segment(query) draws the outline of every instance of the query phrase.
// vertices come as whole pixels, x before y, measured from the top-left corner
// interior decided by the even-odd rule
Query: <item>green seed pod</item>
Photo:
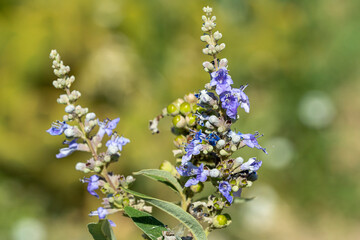
[[[180,106],[180,112],[185,115],[191,112],[191,107],[189,103],[187,102],[183,102]]]
[[[167,107],[167,113],[170,115],[174,116],[178,114],[179,113],[179,109],[175,106],[177,105],[171,104],[170,103]]]
[[[195,185],[190,186],[191,191],[195,193],[198,193],[202,191],[204,187],[204,184],[201,182]]]
[[[225,215],[218,215],[214,218],[213,223],[214,227],[217,228],[222,228],[226,227],[231,223],[231,219],[229,215],[227,214],[223,214]]]
[[[178,115],[174,117],[172,121],[173,125],[178,128],[184,128],[186,125],[186,121],[184,117],[180,115]]]
[[[188,126],[194,126],[196,123],[196,116],[194,114],[190,113],[186,116],[186,121]]]

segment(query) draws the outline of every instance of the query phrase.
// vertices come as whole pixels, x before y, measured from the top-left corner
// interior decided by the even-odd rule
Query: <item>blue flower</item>
[[[213,133],[210,133],[206,138],[206,139],[209,143],[210,145],[215,146],[218,140],[220,140],[220,137]]]
[[[199,143],[203,141],[202,140],[206,138],[206,135],[202,133],[202,130],[197,131],[199,132],[195,132],[194,136],[193,141],[198,141]]]
[[[120,120],[120,118],[117,118],[113,120],[107,119],[103,121],[105,122],[100,122],[98,119],[98,124],[100,128],[99,129],[98,134],[101,138],[103,137],[105,133],[109,136],[111,135],[113,131],[116,127]]]
[[[178,172],[181,176],[192,176],[197,174],[197,170],[198,168],[190,162],[187,162],[183,164],[178,167],[176,167],[176,168]]]
[[[55,156],[58,158],[63,158],[68,156],[72,153],[78,149],[78,144],[76,143],[77,139],[73,139],[73,140],[69,142],[70,141],[64,141],[63,144],[68,144],[69,146],[70,147],[62,148],[60,149],[60,153],[59,153]]]
[[[70,126],[64,122],[66,121],[61,122],[59,121],[53,123],[51,128],[46,131],[47,132],[51,135],[55,136],[56,135],[60,135]]]
[[[231,204],[233,200],[233,196],[231,196],[231,185],[226,181],[221,181],[219,184],[219,190],[221,194],[225,197],[227,201]]]
[[[238,89],[232,89],[231,91],[227,91],[222,93],[220,96],[221,104],[222,108],[226,110],[226,112],[227,116],[233,119],[236,119],[237,117],[237,110],[240,105],[239,100],[237,96],[238,92]]]
[[[110,213],[104,208],[100,207],[96,210],[98,211],[93,211],[88,215],[91,216],[98,216],[100,220],[103,219],[107,218],[105,217]],[[108,219],[109,222],[111,226],[115,227],[116,226],[114,222]]]
[[[185,187],[190,187],[190,186],[198,184],[200,182],[204,182],[206,181],[209,174],[209,170],[204,170],[204,165],[202,164],[194,171],[196,175],[196,178],[192,178],[188,180],[185,184]]]
[[[258,133],[254,134],[256,135],[250,134],[243,134],[239,133],[241,139],[248,147],[253,148],[261,149],[263,152],[267,154],[267,153],[266,149],[261,147],[257,141],[257,138],[260,137]]]
[[[258,171],[262,164],[262,161],[256,161],[256,158],[250,158],[247,162],[243,163],[240,168],[242,170],[248,170],[250,172],[254,172]]]
[[[90,194],[98,198],[99,198],[99,195],[94,191],[98,189],[99,189],[99,178],[100,180],[99,176],[95,175],[94,175],[89,178],[84,178],[83,182],[87,182],[88,184],[87,189]]]
[[[231,86],[229,85],[233,84],[233,82],[231,78],[228,74],[228,70],[225,68],[221,68],[217,71],[210,74],[212,78],[210,82],[210,86],[212,87],[216,86],[216,93],[219,95],[227,91],[231,91]]]
[[[122,147],[126,145],[126,144],[130,142],[130,140],[122,136],[120,137],[116,135],[113,135],[111,139],[108,142],[107,140],[106,146],[107,146],[109,151],[113,154],[117,152],[118,151],[122,151]]]
[[[182,158],[182,164],[186,163],[187,162],[191,159],[193,155],[197,155],[200,154],[200,150],[202,149],[202,146],[198,140],[194,140],[190,142],[190,143],[186,145],[185,149],[186,153]]]

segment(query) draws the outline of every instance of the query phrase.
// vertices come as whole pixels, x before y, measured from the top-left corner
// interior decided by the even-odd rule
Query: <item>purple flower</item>
[[[122,136],[120,137],[116,135],[113,135],[111,139],[108,142],[107,140],[106,146],[107,146],[110,153],[114,154],[118,151],[122,151],[122,147],[126,145],[126,144],[130,142],[130,140]]]
[[[243,163],[240,168],[242,170],[248,170],[249,172],[253,172],[258,171],[262,164],[262,161],[256,161],[256,158],[250,158],[247,162]]]
[[[105,217],[110,213],[104,208],[100,207],[96,210],[98,211],[93,211],[88,215],[91,216],[98,216],[100,220],[103,219],[107,218]],[[109,222],[111,226],[115,227],[116,226],[114,222],[108,219]]]
[[[181,176],[192,176],[197,174],[197,170],[198,168],[190,162],[188,162],[184,163],[185,164],[178,166],[180,167],[176,167],[176,168],[178,172]]]
[[[244,93],[244,91],[247,86],[246,84],[245,86],[241,86],[239,89],[238,95],[240,103],[240,107],[244,109],[245,111],[245,112],[249,113],[250,109],[250,104],[248,96]]]
[[[186,153],[182,158],[182,164],[186,163],[187,162],[191,159],[193,155],[197,155],[200,154],[200,150],[202,149],[202,145],[200,144],[198,140],[194,140],[187,144],[187,145],[185,149]]]
[[[233,200],[233,196],[231,196],[231,185],[226,181],[221,181],[219,184],[219,190],[221,194],[225,197],[227,201],[231,204]]]
[[[71,142],[67,141],[64,141],[63,144],[68,144],[69,146],[70,147],[62,148],[60,149],[60,153],[59,153],[55,156],[58,158],[63,158],[68,156],[72,153],[78,149],[78,144],[76,143],[77,139],[73,139]]]
[[[211,77],[210,86],[212,87],[216,86],[216,93],[219,95],[227,91],[231,91],[231,86],[229,85],[233,84],[233,82],[231,78],[228,74],[228,70],[225,68],[220,68],[218,71],[211,73]]]
[[[98,189],[99,189],[99,178],[100,180],[99,176],[95,175],[94,175],[89,178],[84,178],[83,182],[87,182],[88,184],[87,189],[90,194],[98,198],[99,198],[99,195],[94,191]]]
[[[188,180],[185,184],[185,187],[190,187],[190,186],[198,184],[200,182],[204,182],[206,181],[209,174],[209,170],[204,170],[204,165],[202,164],[195,170],[196,178],[192,178]]]
[[[60,135],[70,126],[64,122],[66,121],[61,122],[59,121],[53,123],[51,128],[46,131],[47,132],[51,135],[55,136],[56,135]]]
[[[221,104],[222,108],[226,110],[226,112],[227,116],[233,119],[236,119],[237,117],[237,110],[240,105],[237,95],[239,89],[232,89],[231,91],[223,92],[220,96]]]
[[[103,137],[105,133],[109,136],[111,135],[113,131],[116,127],[120,120],[120,118],[117,118],[113,120],[107,119],[103,121],[105,122],[100,122],[98,119],[99,130],[97,134],[98,135],[102,138]]]
[[[256,135],[250,134],[243,134],[239,133],[240,136],[242,140],[248,147],[253,148],[261,149],[263,152],[267,154],[267,153],[266,149],[261,147],[257,141],[257,138],[260,137],[258,133],[254,134]]]

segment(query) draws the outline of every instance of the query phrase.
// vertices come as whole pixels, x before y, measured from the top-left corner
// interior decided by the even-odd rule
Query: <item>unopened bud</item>
[[[216,143],[216,147],[219,149],[223,148],[224,147],[226,143],[225,140],[221,139]]]
[[[209,172],[210,177],[215,178],[219,177],[220,175],[220,171],[217,169],[214,169],[210,170],[210,174]]]
[[[173,125],[178,128],[182,128],[186,126],[186,121],[184,117],[180,115],[178,115],[174,117],[172,121]]]
[[[179,109],[173,104],[169,104],[167,107],[167,113],[174,116],[178,114],[179,113]]]
[[[71,128],[67,128],[64,132],[65,136],[71,138],[72,136],[73,138],[75,133],[72,127]]]
[[[75,109],[74,105],[69,105],[65,107],[65,112],[70,114],[71,113],[75,110]]]
[[[202,191],[204,187],[204,184],[201,182],[198,183],[198,184],[190,186],[191,191],[195,193],[198,193]]]
[[[96,118],[96,114],[92,112],[85,115],[87,116],[85,117],[87,121],[94,120]]]
[[[191,107],[189,103],[187,102],[183,102],[180,106],[180,112],[185,115],[191,112]]]

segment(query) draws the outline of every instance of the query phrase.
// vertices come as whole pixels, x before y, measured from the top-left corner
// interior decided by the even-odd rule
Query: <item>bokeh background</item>
[[[258,141],[269,150],[269,156],[248,147],[236,154],[245,158],[255,156],[264,161],[260,177],[253,187],[243,192],[246,197],[257,196],[254,201],[229,209],[234,220],[229,228],[214,233],[210,239],[226,240],[239,239],[327,239],[360,239],[360,185],[359,181],[360,131],[360,60],[360,0],[218,0],[214,1],[194,0],[60,0],[0,0],[0,239],[8,240],[80,240],[91,239],[85,224],[95,220],[86,215],[98,207],[99,201],[88,194],[84,185],[78,181],[84,175],[74,170],[75,162],[87,159],[85,154],[77,153],[66,159],[56,159],[55,155],[61,146],[62,137],[52,137],[45,132],[53,121],[62,117],[64,108],[55,102],[60,92],[52,87],[53,76],[48,55],[51,49],[56,48],[77,79],[73,87],[82,92],[81,105],[90,107],[100,118],[121,116],[118,132],[131,139],[131,143],[125,147],[121,159],[112,170],[126,174],[145,168],[156,168],[164,160],[172,160],[172,136],[169,130],[169,119],[160,124],[161,135],[153,136],[147,129],[148,122],[173,100],[191,91],[200,90],[210,77],[202,70],[201,62],[209,59],[200,52],[204,44],[200,40],[202,7],[209,4],[214,7],[217,23],[227,47],[221,56],[228,58],[230,73],[236,85],[248,83],[247,93],[251,102],[251,112],[248,116],[242,110],[236,128],[244,132],[252,133],[257,130],[265,135]],[[142,239],[130,220],[118,215],[111,218],[119,225],[115,229],[118,239]],[[157,183],[139,177],[135,189],[160,198],[177,198]],[[166,222],[168,217],[156,211],[157,217]],[[176,226],[176,221],[170,220],[169,226]]]

